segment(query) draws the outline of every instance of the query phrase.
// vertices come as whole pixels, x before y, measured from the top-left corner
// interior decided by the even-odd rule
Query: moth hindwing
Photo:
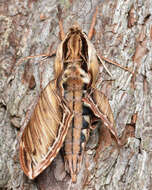
[[[106,127],[110,134],[112,134],[119,143],[119,140],[114,128],[114,121],[112,112],[106,96],[97,90],[96,89],[96,84],[98,79],[99,69],[99,64],[95,48],[89,40],[85,33],[84,34],[78,26],[73,26],[69,31],[57,49],[54,67],[55,73],[55,79],[48,84],[42,92],[29,122],[22,135],[20,143],[20,160],[22,168],[25,173],[29,178],[33,179],[43,171],[52,162],[63,145],[64,157],[66,170],[68,170],[71,176],[73,182],[76,182],[78,174],[80,170],[86,144],[89,138],[90,130],[100,123]]]

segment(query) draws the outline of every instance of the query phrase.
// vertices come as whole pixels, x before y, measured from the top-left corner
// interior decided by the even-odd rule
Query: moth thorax
[[[67,82],[72,85],[73,82],[75,82],[83,84],[83,83],[88,84],[90,83],[90,76],[83,68],[82,70],[81,66],[77,63],[73,64],[70,64],[66,69],[62,77],[62,79],[64,83]]]
[[[72,59],[71,60],[80,58],[81,51],[82,45],[81,37],[79,32],[75,32],[72,34],[71,35],[67,43],[67,50],[68,48],[67,55],[68,59]]]

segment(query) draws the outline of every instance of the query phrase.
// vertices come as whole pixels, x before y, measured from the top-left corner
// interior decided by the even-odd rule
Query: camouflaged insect
[[[41,173],[45,168],[49,166],[60,150],[63,147],[65,155],[64,157],[65,165],[71,176],[72,182],[76,182],[78,173],[80,171],[86,144],[89,138],[90,130],[96,127],[100,123],[105,126],[114,137],[119,142],[114,126],[114,119],[107,97],[95,88],[98,80],[99,70],[99,63],[96,51],[93,45],[89,40],[85,33],[81,31],[80,27],[74,25],[69,31],[64,39],[58,47],[54,66],[55,74],[55,79],[49,82],[49,83],[42,92],[37,103],[37,104],[27,125],[23,132],[20,143],[20,160],[21,166],[25,174],[31,179],[33,179]]]

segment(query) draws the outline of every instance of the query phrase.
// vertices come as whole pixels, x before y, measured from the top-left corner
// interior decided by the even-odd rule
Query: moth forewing
[[[99,73],[99,65],[96,51],[93,45],[88,39],[86,36],[86,40],[88,45],[88,69],[92,76],[92,82],[91,86],[94,87],[95,87]]]
[[[51,81],[42,92],[38,102],[31,117],[31,118],[22,135],[20,143],[20,160],[21,166],[25,174],[31,179],[33,179],[43,171],[52,161],[54,159],[61,148],[68,130],[70,123],[71,123],[72,115],[70,111],[64,104],[62,105],[60,101],[60,98],[56,92],[56,88],[55,81]]]
[[[56,54],[55,62],[54,66],[55,78],[59,79],[58,78],[59,76],[63,70],[63,42],[65,41],[61,42],[61,43],[58,47]]]

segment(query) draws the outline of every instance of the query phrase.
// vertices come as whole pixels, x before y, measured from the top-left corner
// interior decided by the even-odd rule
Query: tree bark
[[[151,85],[152,79],[152,50],[151,46],[152,40],[152,3],[148,0],[97,0],[91,1],[73,0],[26,0],[22,1],[18,0],[1,0],[0,3],[0,189],[22,189],[35,190],[39,189],[44,190],[76,189],[124,190],[152,190],[152,144],[152,113],[152,89]],[[76,22],[81,26],[82,30],[88,33],[94,11],[98,7],[97,19],[92,42],[97,50],[101,55],[126,67],[134,72],[133,76],[131,73],[109,63],[105,63],[112,75],[112,79],[102,67],[101,72],[101,83],[98,88],[108,97],[115,119],[117,133],[122,139],[127,136],[127,143],[119,149],[114,144],[107,146],[103,146],[100,152],[98,152],[98,159],[95,159],[96,148],[99,136],[96,130],[91,137],[87,146],[83,165],[76,184],[72,184],[70,178],[64,169],[63,159],[60,153],[50,166],[34,181],[28,179],[23,173],[21,169],[18,156],[19,152],[19,145],[18,138],[20,129],[25,118],[25,113],[30,110],[40,91],[41,81],[43,89],[53,77],[53,69],[54,57],[46,60],[45,63],[41,64],[41,58],[30,59],[22,62],[21,58],[32,55],[47,54],[55,50],[60,42],[59,37],[59,28],[57,14],[57,6],[60,5],[62,12],[62,16],[65,32],[67,32],[69,27]],[[108,140],[104,136],[100,139]]]

